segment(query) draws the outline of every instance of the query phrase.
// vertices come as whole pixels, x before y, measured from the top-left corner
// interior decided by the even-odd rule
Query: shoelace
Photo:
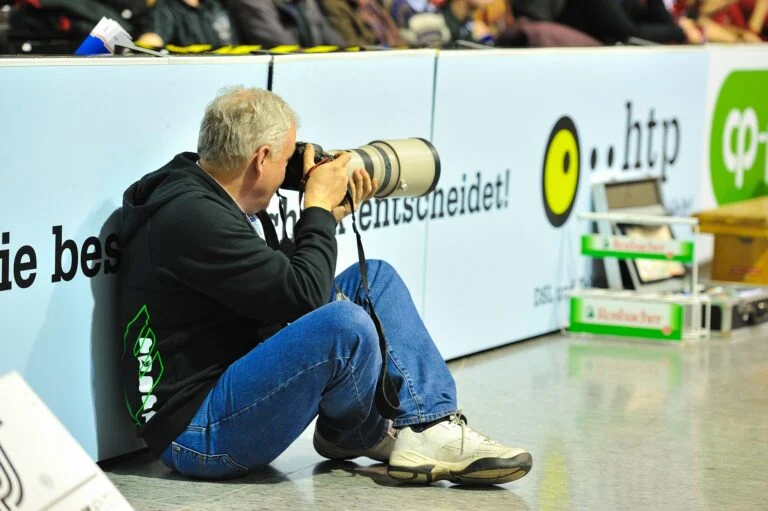
[[[397,438],[397,430],[394,429],[393,425],[393,421],[388,419],[387,421],[387,425],[386,436],[387,436],[394,440]]]
[[[449,422],[460,426],[462,438],[461,439],[461,444],[460,455],[463,455],[464,451],[465,439],[465,431],[467,427],[465,422],[462,418],[461,410],[454,415],[451,416]]]
[[[458,410],[455,414],[450,416],[450,423],[460,426],[462,435],[461,444],[460,455],[463,455],[464,451],[465,440],[468,430],[470,436],[473,434],[494,445],[501,445],[500,443],[492,439],[488,436],[467,426],[466,421],[461,410]]]

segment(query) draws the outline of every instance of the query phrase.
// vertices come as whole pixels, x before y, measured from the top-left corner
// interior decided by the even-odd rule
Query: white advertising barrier
[[[703,149],[703,159],[700,209],[707,209],[768,194],[768,48],[763,45],[730,45],[711,47],[707,91],[705,141]],[[710,236],[702,245],[702,257],[709,259],[712,254],[712,240]]]
[[[320,144],[325,150],[355,148],[375,140],[417,137],[429,140],[431,131],[435,57],[434,50],[413,50],[415,51],[275,57],[271,90],[281,96],[295,109],[301,121],[297,139]],[[384,200],[372,200],[362,206],[358,214],[358,226],[362,236],[367,258],[387,260],[396,268],[408,286],[418,310],[422,308],[424,283],[425,223],[416,213],[416,198],[395,198]],[[338,238],[339,253],[337,273],[359,260],[350,217],[342,222]],[[296,194],[289,193],[290,207],[289,236],[296,219],[297,207]],[[269,210],[276,222],[278,209],[274,203]]]
[[[270,57],[172,58],[82,59],[0,59],[0,193],[0,372],[17,370],[93,459],[105,459],[139,446],[116,378],[122,332],[116,323],[114,292],[119,259],[116,243],[116,212],[122,202],[122,191],[134,180],[166,163],[178,152],[196,149],[197,134],[204,108],[222,86],[239,83],[267,87]]]
[[[0,509],[11,511],[28,511],[49,510],[53,511],[92,510],[128,511],[133,509],[107,477],[26,383],[16,371],[0,377],[0,436]]]
[[[451,358],[553,331],[563,324],[563,308],[559,305],[589,260],[579,257],[580,237],[587,225],[578,222],[574,213],[590,210],[590,185],[597,180],[626,180],[653,175],[665,175],[664,195],[667,207],[675,216],[688,216],[697,206],[702,148],[707,52],[702,49],[659,50],[602,48],[597,50],[442,52],[438,56],[433,141],[443,159],[443,175],[434,196],[427,202],[429,220],[427,245],[425,319],[444,357]]]

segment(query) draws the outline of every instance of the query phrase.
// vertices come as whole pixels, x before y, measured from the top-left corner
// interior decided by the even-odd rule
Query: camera
[[[331,160],[343,152],[349,152],[352,157],[348,165],[348,177],[357,169],[364,169],[372,179],[376,179],[378,186],[374,196],[378,198],[423,196],[433,191],[437,185],[440,175],[440,158],[434,146],[426,140],[421,138],[378,140],[354,149],[325,151],[318,144],[311,144],[315,151],[315,164]],[[304,168],[304,153],[309,143],[297,142],[296,151],[289,160],[286,169],[286,177],[280,188],[288,190],[301,191]]]

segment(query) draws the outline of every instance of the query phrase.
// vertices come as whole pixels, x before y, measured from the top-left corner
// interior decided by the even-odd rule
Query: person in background
[[[484,20],[475,17],[478,10],[485,7],[493,2],[493,0],[448,0],[443,7],[443,14],[447,25],[451,33],[451,42],[466,41],[489,45],[493,45],[495,32]]]
[[[227,5],[230,15],[235,22],[244,44],[259,44],[268,47],[283,45],[297,45],[305,48],[321,45],[345,46],[345,42],[341,35],[329,23],[316,0],[228,0]]]
[[[322,8],[326,14],[327,20],[342,37],[347,45],[352,46],[368,46],[378,44],[378,40],[375,33],[371,29],[357,14],[356,9],[356,2],[352,0],[320,0]]]
[[[494,45],[498,47],[583,47],[602,46],[601,42],[584,33],[562,24],[553,22],[553,13],[558,10],[557,2],[547,2],[538,0],[534,3],[519,2],[512,2],[508,0],[492,0],[475,12],[474,19],[475,23],[480,23],[492,32],[494,39]]]
[[[342,36],[348,45],[357,46],[380,45],[390,47],[403,47],[408,45],[401,37],[398,29],[389,13],[379,4],[378,0],[319,0],[329,22]]]
[[[162,47],[169,44],[184,46],[195,44],[207,44],[218,47],[239,43],[238,38],[227,11],[218,0],[147,0],[147,4],[151,9],[145,17],[142,35],[135,40],[137,44],[150,47]]]
[[[609,44],[620,42],[625,43],[634,38],[660,44],[671,43],[681,43],[700,44],[704,42],[703,35],[694,22],[688,18],[682,17],[676,22],[662,0],[567,0],[558,21],[590,35]]]
[[[679,0],[674,3],[673,11],[680,16],[692,19],[702,30],[708,41],[723,43],[760,42],[764,39],[768,39],[768,29],[766,25],[766,16],[768,16],[768,0]]]
[[[401,35],[399,30],[391,15],[378,0],[357,0],[358,8],[358,14],[372,29],[377,34],[380,44],[391,47],[407,47],[407,44]]]
[[[382,4],[390,14],[399,30],[402,37],[409,46],[419,48],[425,47],[439,48],[451,43],[452,36],[451,31],[448,26],[444,15],[441,9],[445,5],[445,0],[383,0]]]

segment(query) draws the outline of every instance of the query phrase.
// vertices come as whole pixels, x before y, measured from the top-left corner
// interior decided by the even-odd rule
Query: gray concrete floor
[[[449,363],[458,385],[460,404],[474,427],[500,441],[529,450],[535,459],[532,472],[522,479],[499,487],[471,488],[440,483],[429,486],[402,486],[387,478],[385,466],[363,458],[350,462],[327,462],[312,450],[311,427],[267,470],[240,480],[214,483],[184,480],[145,453],[104,466],[109,477],[137,510],[363,509],[372,510],[446,509],[469,510],[497,509],[522,510],[676,510],[709,509],[768,510],[768,327],[739,332],[731,338],[676,345],[577,337],[552,336],[516,344]]]

